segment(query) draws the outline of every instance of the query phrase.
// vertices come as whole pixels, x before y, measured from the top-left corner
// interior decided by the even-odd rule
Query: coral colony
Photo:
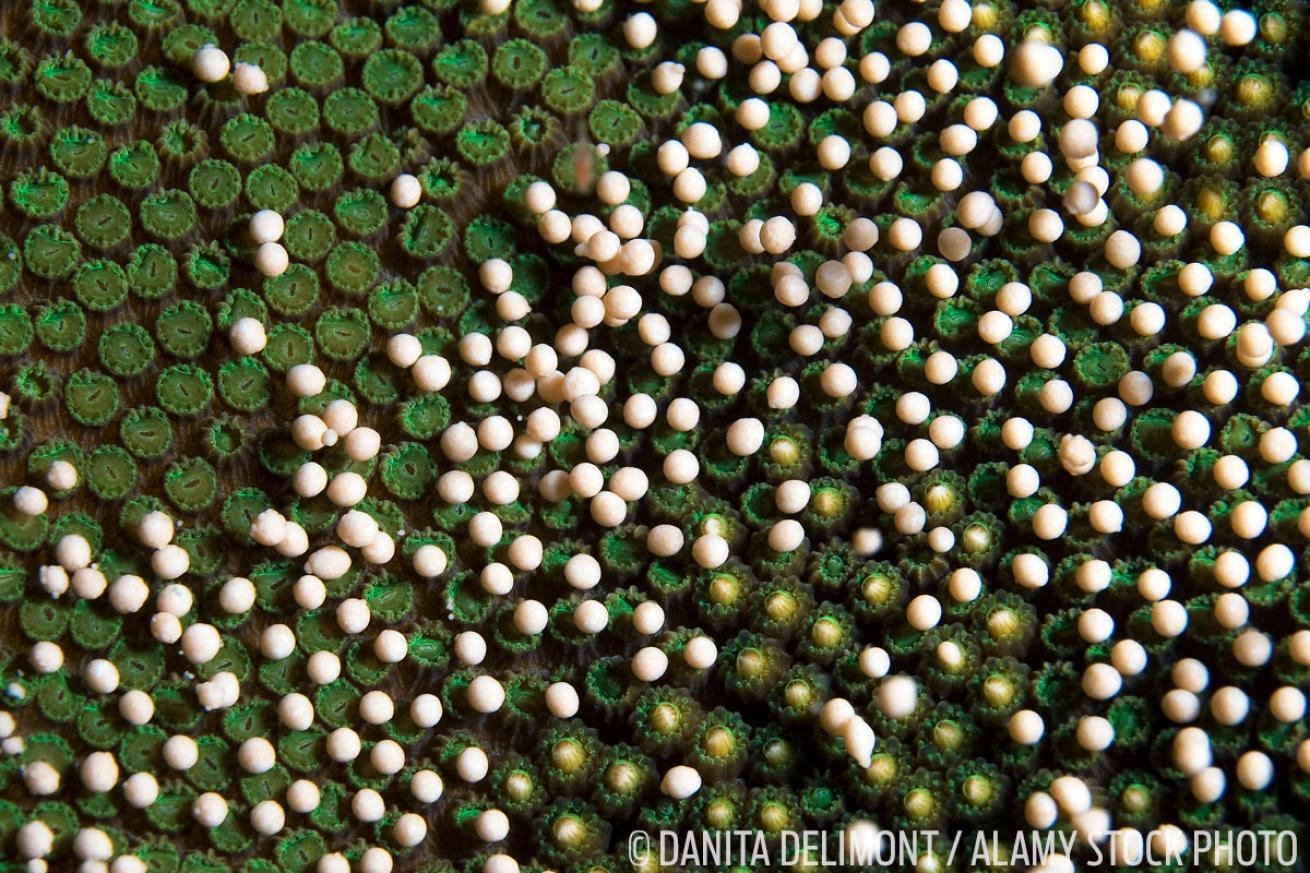
[[[1310,793],[1310,582],[1310,408],[1299,405],[1310,294],[1310,6],[1293,0],[1220,7],[1210,0],[655,0],[9,0],[0,11],[0,869],[19,873],[646,873],[677,870],[954,869],[1284,869],[1303,864]],[[743,850],[707,857],[710,838],[741,833]],[[695,854],[662,858],[665,834]],[[875,863],[869,847],[911,847]]]

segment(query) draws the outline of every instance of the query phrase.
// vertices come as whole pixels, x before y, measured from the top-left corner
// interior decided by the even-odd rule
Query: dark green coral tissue
[[[239,0],[0,0],[0,873],[747,873],[1305,869],[1310,815],[1310,408],[1299,403],[1310,368],[1310,3],[1298,0]]]

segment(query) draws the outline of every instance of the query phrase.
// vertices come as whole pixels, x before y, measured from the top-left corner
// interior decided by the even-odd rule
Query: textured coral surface
[[[645,873],[676,866],[629,852],[629,833],[762,833],[770,865],[683,859],[682,869],[820,869],[787,835],[822,830],[830,859],[872,844],[875,828],[942,835],[895,859],[905,869],[1138,867],[1143,846],[1204,869],[1269,868],[1197,844],[1195,831],[1303,831],[1310,794],[1305,688],[1310,681],[1310,462],[1299,450],[1310,416],[1299,404],[1310,278],[1307,5],[1289,0],[1223,9],[1206,0],[887,0],[654,0],[120,0],[0,2],[0,870],[33,873]],[[994,830],[1000,854],[979,858],[971,835]]]

